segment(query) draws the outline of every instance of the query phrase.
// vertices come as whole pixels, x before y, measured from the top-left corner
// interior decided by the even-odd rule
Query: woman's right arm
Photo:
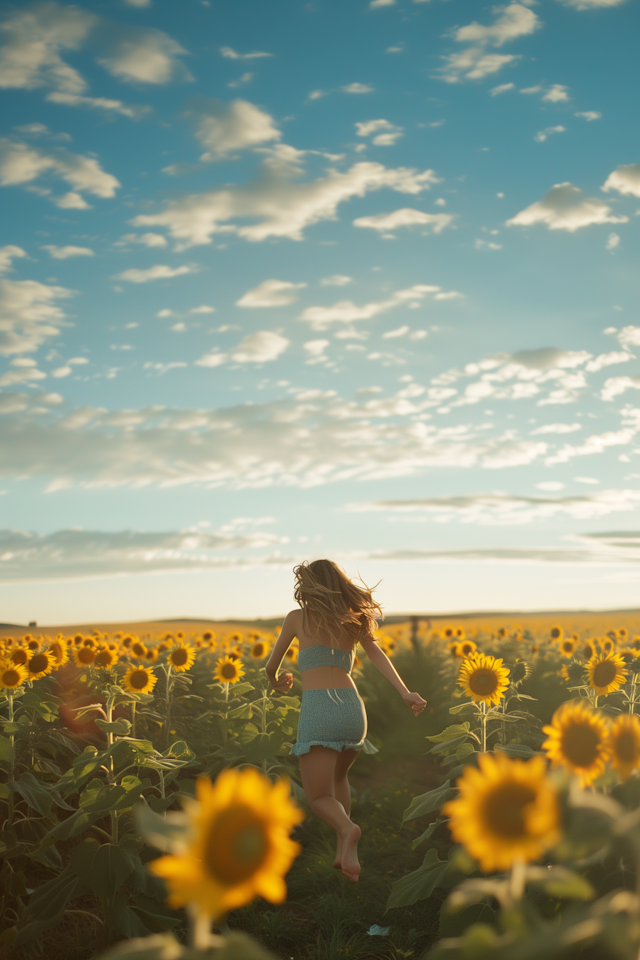
[[[282,626],[280,634],[275,644],[265,668],[267,676],[274,690],[285,691],[291,688],[294,676],[290,673],[281,674],[278,678],[278,671],[285,654],[296,634],[296,611],[291,611],[286,616]]]
[[[370,660],[382,675],[391,682],[398,691],[406,704],[410,706],[416,717],[426,707],[426,701],[419,694],[409,691],[404,682],[389,659],[373,638],[360,642]]]

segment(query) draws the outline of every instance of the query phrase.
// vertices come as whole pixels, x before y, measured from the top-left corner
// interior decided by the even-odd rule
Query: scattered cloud
[[[568,87],[557,84],[553,84],[542,97],[542,101],[555,102],[565,102],[569,100],[568,91]]]
[[[475,21],[466,26],[458,28],[454,31],[454,38],[459,42],[484,43],[498,47],[519,37],[533,33],[542,26],[537,16],[530,8],[519,3],[512,3],[505,7],[495,9],[502,13],[493,24],[486,26],[481,25]]]
[[[445,214],[430,214],[411,208],[402,208],[390,213],[358,218],[352,222],[355,227],[374,229],[381,233],[387,233],[402,226],[412,226],[419,225],[431,227],[433,233],[439,233],[453,221],[453,215]]]
[[[168,201],[161,213],[139,215],[131,221],[134,226],[165,227],[179,244],[180,249],[211,242],[212,236],[218,233],[232,233],[251,241],[262,241],[271,236],[302,240],[304,228],[323,220],[335,219],[338,205],[354,196],[362,197],[369,193],[386,187],[401,193],[418,194],[439,181],[433,170],[418,171],[410,168],[389,169],[379,163],[361,162],[342,172],[330,168],[326,176],[308,182],[293,182],[290,171],[270,170],[268,178],[262,177],[246,185],[192,194]],[[259,222],[247,225],[237,225],[229,222],[236,219],[253,219]]]
[[[27,257],[26,252],[20,247],[13,245],[6,245],[0,248],[0,275],[13,270],[12,260],[14,259]]]
[[[528,226],[539,223],[546,224],[549,230],[563,229],[570,232],[594,224],[615,223],[628,222],[628,217],[613,215],[610,207],[597,198],[586,198],[582,190],[568,182],[554,185],[542,200],[530,205],[505,223],[509,226],[515,225]]]
[[[191,103],[185,115],[194,124],[196,137],[208,151],[200,159],[204,161],[224,157],[235,151],[255,147],[263,143],[281,138],[281,132],[277,129],[271,116],[248,101],[237,99],[228,104],[214,98],[200,98]]]
[[[531,431],[531,436],[550,434],[562,434],[571,433],[582,429],[582,425],[578,423],[569,424],[559,423],[554,423],[541,426]]]
[[[48,101],[64,105],[94,109],[103,110],[123,115],[137,121],[152,112],[152,108],[145,105],[138,105],[126,104],[119,100],[82,96],[77,94],[60,91],[52,91],[45,97]]]
[[[332,276],[321,279],[319,283],[323,286],[344,286],[352,282],[352,278],[344,275],[337,274]]]
[[[626,1],[624,0],[561,0],[565,5],[578,10],[587,10],[591,9],[617,6]]]
[[[45,174],[52,174],[67,182],[76,191],[85,191],[101,198],[112,198],[120,184],[116,178],[103,170],[97,160],[92,157],[74,154],[62,148],[47,149],[32,147],[22,142],[0,138],[0,185],[5,186],[23,185],[32,182]]]
[[[620,166],[610,174],[602,188],[602,190],[606,192],[614,190],[621,194],[640,198],[640,163]]]
[[[120,240],[116,242],[115,246],[120,246],[132,243],[141,244],[150,248],[167,247],[167,241],[164,235],[150,232],[141,235],[135,234],[127,234],[122,236]]]
[[[565,132],[566,128],[560,124],[555,126],[546,128],[540,131],[533,137],[536,142],[544,142],[550,134]]]
[[[640,376],[634,377],[624,376],[607,378],[602,388],[601,398],[606,401],[610,401],[632,389],[640,389]]]
[[[383,119],[379,119],[366,122],[360,122],[356,123],[357,135],[361,137],[367,137],[374,134],[372,144],[380,146],[392,146],[399,138],[403,136],[403,128],[394,125]]]
[[[606,245],[606,249],[611,250],[615,249],[619,246],[620,242],[620,236],[613,232],[608,235]]]
[[[583,112],[576,112],[574,115],[577,117],[581,117],[588,121],[586,122],[591,122],[598,119],[601,119],[602,115],[599,111],[585,111]]]
[[[250,72],[247,72],[235,80],[227,83],[227,87],[232,88],[236,88],[247,85],[254,78],[254,74]]]
[[[371,0],[369,5],[371,9],[379,8],[383,7],[392,6],[396,4],[396,0]]]
[[[490,92],[491,96],[496,96],[505,92],[511,90],[515,89],[515,85],[513,82],[501,84],[491,89]]]
[[[33,281],[13,281],[4,278],[0,283],[0,355],[7,355],[33,352],[51,337],[59,335],[61,327],[67,325],[66,316],[57,301],[73,296],[73,291],[60,286],[48,285]]]
[[[110,29],[105,30],[103,34],[106,48],[102,56],[98,56],[98,62],[114,76],[126,82],[162,85],[175,81],[186,81],[194,79],[179,57],[188,53],[182,46],[162,31],[151,28],[142,28],[113,24]]]
[[[361,320],[368,320],[381,313],[402,304],[410,306],[419,304],[425,297],[433,295],[434,299],[452,299],[464,296],[456,291],[444,292],[439,286],[418,284],[406,289],[400,290],[395,292],[385,300],[372,302],[359,306],[348,300],[341,301],[330,307],[318,306],[307,307],[300,316],[300,320],[309,322],[313,329],[322,330],[335,323],[350,323]]]
[[[343,92],[353,94],[366,94],[374,92],[374,87],[369,84],[363,84],[355,82],[340,88]]]
[[[294,302],[297,296],[296,291],[306,287],[306,283],[295,283],[273,279],[264,281],[255,288],[248,291],[236,302],[236,306],[258,308],[283,306]]]
[[[52,258],[62,260],[73,257],[84,256],[95,256],[94,251],[89,248],[69,245],[61,247],[54,245],[43,245],[41,248],[47,250]]]
[[[464,51],[443,57],[445,64],[440,70],[441,78],[449,83],[456,83],[465,80],[480,80],[498,72],[505,66],[515,62],[520,59],[520,55],[514,55],[487,53],[482,47],[473,47]]]
[[[254,51],[249,53],[243,54],[238,53],[229,47],[221,47],[220,52],[222,56],[229,59],[238,60],[257,59],[259,58],[272,57],[273,54],[261,51]]]
[[[155,280],[162,279],[166,279],[195,272],[196,268],[192,266],[185,265],[175,268],[170,267],[166,265],[156,265],[147,269],[140,269],[132,268],[114,276],[113,279],[137,283],[144,283]]]
[[[640,346],[640,326],[637,327],[633,326],[626,326],[617,335],[620,343],[623,347]]]
[[[232,359],[238,363],[261,363],[275,360],[285,351],[290,344],[288,339],[273,331],[259,331],[245,337],[240,343],[232,355]]]

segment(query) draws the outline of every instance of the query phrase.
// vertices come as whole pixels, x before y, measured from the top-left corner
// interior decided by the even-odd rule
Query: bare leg
[[[357,855],[357,844],[361,834],[360,828],[351,821],[342,803],[335,796],[335,777],[338,752],[326,747],[316,745],[311,747],[309,752],[300,756],[300,770],[303,789],[313,813],[334,829],[342,844],[341,851],[341,870],[353,882],[359,880],[360,866]]]
[[[334,778],[334,794],[336,798],[343,806],[348,817],[350,817],[351,807],[351,794],[350,787],[347,775],[350,768],[353,764],[358,755],[358,751],[349,750],[339,753],[337,757]],[[336,858],[333,864],[334,868],[338,869],[342,869],[342,840],[340,834],[337,834]]]

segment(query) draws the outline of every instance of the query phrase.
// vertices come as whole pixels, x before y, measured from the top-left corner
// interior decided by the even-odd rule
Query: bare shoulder
[[[302,626],[302,611],[299,607],[292,610],[287,614],[283,623],[283,629],[286,627],[297,637]]]
[[[369,638],[359,641],[359,642],[367,656],[370,657],[373,650],[375,649],[379,649],[378,645],[374,637],[367,637]]]

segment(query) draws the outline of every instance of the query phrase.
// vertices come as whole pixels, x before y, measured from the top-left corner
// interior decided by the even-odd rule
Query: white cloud
[[[213,351],[205,355],[196,361],[195,360],[196,365],[207,367],[216,367],[221,365],[227,361],[228,357],[226,354],[217,351]]]
[[[182,46],[161,30],[111,24],[111,29],[103,31],[107,49],[105,53],[98,58],[98,62],[117,78],[126,82],[155,84],[166,84],[175,80],[192,80],[190,73],[178,57],[187,53]]]
[[[254,76],[254,74],[250,72],[246,72],[235,80],[227,83],[227,87],[232,88],[237,88],[245,85],[250,83]]]
[[[370,228],[382,232],[392,231],[401,226],[426,225],[431,226],[434,233],[439,233],[453,221],[453,215],[443,214],[430,214],[411,208],[402,208],[387,214],[358,218],[353,221],[353,225],[360,228]]]
[[[326,176],[307,183],[292,182],[290,172],[270,171],[271,175],[240,187],[229,187],[168,201],[162,213],[138,215],[132,222],[134,226],[166,227],[179,243],[181,249],[194,245],[210,243],[212,235],[221,232],[232,233],[251,241],[261,241],[273,236],[301,240],[306,227],[323,220],[335,219],[338,205],[354,196],[363,197],[368,193],[386,187],[402,193],[417,194],[439,181],[432,169],[421,172],[410,168],[389,169],[378,163],[365,162],[354,165],[343,173],[330,168]],[[240,226],[229,222],[238,218],[258,220],[255,224]]]
[[[201,306],[194,308],[189,309],[189,314],[196,314],[194,315],[203,314],[211,314],[216,312],[214,307],[207,305],[201,305]]]
[[[296,290],[306,287],[306,283],[296,283],[276,280],[265,280],[255,288],[248,291],[236,302],[237,306],[254,308],[283,306],[294,302],[296,298]]]
[[[565,484],[561,482],[557,481],[543,481],[536,484],[536,488],[546,491],[551,492],[555,492],[565,488]]]
[[[372,141],[374,145],[383,146],[390,146],[394,145],[397,139],[403,136],[403,128],[396,126],[383,119],[369,121],[356,123],[357,135],[361,137],[366,137],[376,133]]]
[[[602,400],[609,401],[631,389],[640,389],[640,376],[634,377],[624,376],[607,378],[602,388],[601,394]]]
[[[18,258],[23,258],[27,256],[26,252],[20,247],[13,245],[7,245],[0,248],[0,275],[13,270],[12,260]]]
[[[261,363],[275,360],[285,351],[290,344],[289,340],[274,331],[259,331],[244,337],[232,355],[234,361],[240,363]]]
[[[114,176],[105,172],[94,158],[74,154],[60,148],[49,150],[30,147],[21,142],[16,142],[3,138],[0,142],[0,182],[3,186],[20,185],[31,182],[45,173],[52,173],[69,183],[75,190],[83,190],[102,198],[112,198],[120,184]]]
[[[95,256],[94,251],[89,248],[69,245],[61,247],[54,245],[43,245],[42,249],[47,250],[52,258],[63,260],[71,257],[84,256]]]
[[[569,424],[559,423],[554,423],[541,426],[531,431],[531,436],[550,434],[562,434],[571,433],[582,429],[582,425],[578,423]]]
[[[566,102],[570,99],[568,95],[568,87],[558,84],[553,84],[541,98],[543,101],[554,102]]]
[[[127,234],[122,236],[121,240],[117,242],[117,245],[122,245],[125,243],[136,243],[144,245],[150,248],[167,247],[167,241],[164,235],[148,232],[142,235],[132,234]]]
[[[566,128],[561,125],[556,125],[556,126],[545,128],[544,130],[540,131],[533,137],[536,142],[543,142],[547,139],[550,134],[565,132]]]
[[[568,444],[546,459],[546,464],[551,465],[567,462],[574,457],[597,454],[601,454],[610,446],[626,446],[632,441],[635,433],[635,429],[627,428],[616,431],[608,431],[599,435],[592,435],[580,446],[572,446]],[[640,378],[638,378],[638,387],[640,387]]]
[[[626,1],[624,0],[560,0],[566,5],[574,8],[578,10],[585,10],[604,7],[612,7],[617,6]]]
[[[196,137],[208,151],[201,159],[208,160],[225,156],[234,151],[254,147],[263,143],[281,138],[281,133],[274,124],[272,117],[248,101],[237,99],[228,104],[213,98],[201,98],[187,111],[186,116],[194,121]]]
[[[390,339],[395,338],[402,337],[409,333],[411,328],[406,325],[404,325],[399,328],[387,331],[381,335],[383,339]]]
[[[317,340],[307,341],[303,346],[304,350],[308,352],[313,357],[319,357],[324,354],[326,347],[330,345],[330,341],[323,339],[315,339]]]
[[[514,55],[487,53],[483,47],[471,47],[464,51],[448,55],[442,58],[445,62],[444,66],[439,69],[442,75],[442,79],[449,83],[455,83],[465,80],[480,80],[498,72],[505,66],[520,59],[520,55]]]
[[[320,284],[323,286],[343,286],[348,284],[352,282],[352,278],[344,275],[337,274],[332,276],[321,279]]]
[[[133,6],[139,8],[149,8],[152,4],[152,0],[124,0],[128,5]]]
[[[535,13],[528,7],[518,3],[512,3],[505,7],[495,9],[503,14],[490,26],[483,26],[475,22],[457,29],[454,33],[454,37],[458,42],[485,43],[498,47],[521,36],[531,34],[540,27],[541,23]]]
[[[402,304],[411,305],[420,303],[426,296],[433,295],[435,299],[447,299],[463,296],[455,291],[445,292],[439,286],[419,284],[412,287],[394,292],[390,297],[383,301],[371,302],[362,306],[358,306],[349,300],[343,300],[330,307],[312,306],[305,309],[298,319],[311,323],[312,329],[323,330],[333,323],[351,323],[355,321],[370,319],[387,310]]]
[[[626,347],[633,346],[640,346],[640,326],[636,327],[632,326],[626,326],[618,334],[618,339],[622,346]]]
[[[480,238],[477,238],[474,245],[476,249],[482,249],[499,250],[503,248],[501,244],[496,243],[492,241],[486,241]]]
[[[89,97],[60,91],[52,91],[45,97],[48,101],[75,107],[84,107],[90,109],[98,109],[120,114],[137,120],[151,113],[151,107],[144,105],[134,105],[126,104],[119,100]]]
[[[608,366],[626,362],[635,358],[626,350],[625,352],[612,352],[608,354],[603,354],[588,362],[584,368],[589,372],[596,372]]]
[[[220,53],[226,58],[236,60],[256,59],[257,58],[272,57],[274,54],[260,51],[255,51],[245,54],[240,54],[229,47],[220,47]]]
[[[588,121],[586,122],[591,122],[598,119],[601,119],[602,115],[599,111],[584,111],[582,112],[576,112],[574,115],[577,117],[582,117]]]
[[[550,230],[562,229],[572,232],[583,227],[595,224],[628,222],[628,216],[617,217],[612,214],[611,208],[598,199],[585,197],[583,191],[568,182],[554,185],[541,201],[535,203],[521,211],[514,217],[507,221],[507,226],[516,225],[527,226],[539,223],[545,223]]]
[[[640,164],[621,165],[609,175],[602,189],[607,192],[613,189],[622,194],[640,198]]]
[[[355,82],[340,88],[343,92],[353,94],[366,94],[374,92],[374,87],[369,84],[363,84]]]
[[[165,279],[194,272],[195,268],[191,266],[184,265],[176,268],[172,268],[166,265],[156,265],[147,269],[138,269],[132,268],[114,276],[113,279],[128,281],[134,283],[143,283],[159,279]]]
[[[34,351],[50,337],[59,335],[61,326],[65,325],[65,314],[57,304],[57,300],[71,297],[74,291],[58,286],[50,286],[34,281],[12,281],[5,279],[0,281],[0,354],[7,355]]]
[[[369,5],[371,9],[395,5],[396,0],[371,0]]]
[[[508,83],[502,84],[491,89],[490,92],[491,96],[496,96],[500,94],[510,90],[515,89],[515,84],[512,82]]]
[[[606,245],[606,249],[611,250],[615,249],[619,246],[620,242],[620,236],[613,232],[608,235]]]
[[[57,207],[64,209],[92,209],[91,205],[87,203],[81,195],[74,191],[71,191],[66,194],[54,200]]]

